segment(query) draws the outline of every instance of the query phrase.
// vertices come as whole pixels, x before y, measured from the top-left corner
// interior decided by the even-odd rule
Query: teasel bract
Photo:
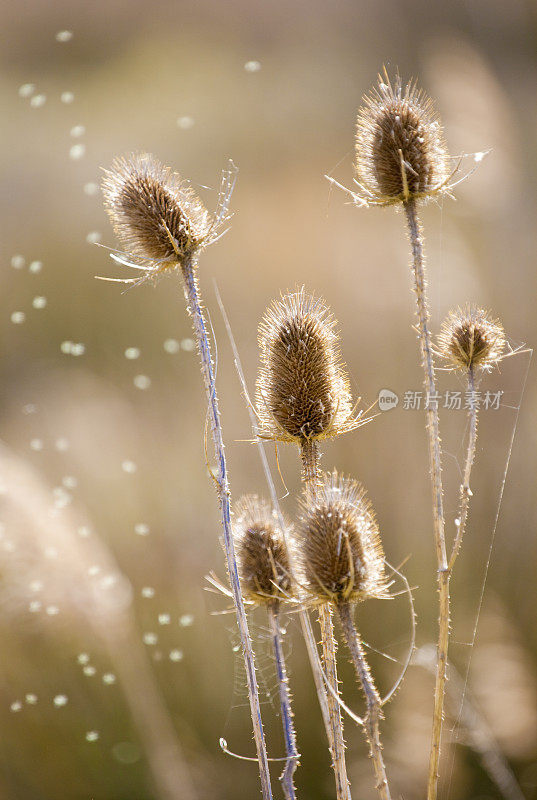
[[[259,327],[259,339],[261,367],[257,383],[256,406],[259,423],[259,435],[263,438],[297,444],[301,451],[305,480],[315,480],[319,441],[353,430],[368,421],[355,413],[348,378],[341,358],[335,320],[323,300],[308,294],[303,288],[285,295],[267,310]]]
[[[290,544],[290,526],[281,518],[286,527],[285,531],[281,529],[277,516],[267,502],[256,495],[246,495],[241,498],[234,508],[233,528],[241,586],[245,599],[254,605],[260,605],[266,607],[273,646],[278,680],[283,731],[287,756],[286,766],[280,778],[286,799],[294,800],[296,796],[293,777],[298,764],[298,755],[289,686],[282,642],[283,637],[280,610],[282,602],[296,601],[296,593],[293,579],[289,548]]]
[[[355,481],[334,473],[323,475],[316,487],[306,487],[302,500],[296,531],[297,574],[299,583],[314,604],[331,604],[336,610],[358,679],[366,700],[367,711],[364,720],[364,727],[374,768],[377,789],[381,800],[389,800],[390,794],[380,741],[379,722],[382,717],[382,703],[366,660],[360,636],[355,626],[353,610],[356,603],[371,598],[383,599],[389,597],[387,580],[384,567],[384,555],[377,522],[371,504],[363,487]]]
[[[218,473],[213,476],[219,499],[227,566],[245,663],[250,708],[256,746],[263,800],[273,800],[266,747],[261,715],[253,649],[241,591],[231,525],[230,492],[212,355],[202,308],[202,302],[197,276],[199,255],[204,248],[218,239],[220,226],[229,218],[228,208],[236,174],[233,167],[224,172],[219,199],[219,208],[214,217],[207,212],[201,202],[179,176],[149,154],[117,158],[103,180],[104,201],[116,234],[128,252],[111,252],[112,258],[117,262],[141,272],[141,278],[113,279],[126,284],[137,285],[166,273],[180,273],[197,344],[208,407],[208,426],[212,433]]]

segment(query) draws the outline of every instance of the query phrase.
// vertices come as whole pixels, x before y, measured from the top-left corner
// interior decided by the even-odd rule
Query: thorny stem
[[[343,736],[343,727],[340,708],[335,696],[329,691],[327,700],[331,727],[331,734],[329,738],[329,742],[336,784],[336,800],[350,800],[350,789],[346,771],[345,752],[345,744]],[[339,694],[336,657],[337,645],[334,635],[333,614],[331,604],[327,602],[319,606],[318,613],[321,634],[322,652],[323,663],[327,681],[337,695]]]
[[[475,377],[472,367],[468,372],[467,387],[470,400],[470,406],[468,414],[469,418],[469,430],[468,443],[462,483],[460,489],[460,506],[457,525],[457,532],[453,546],[448,566],[451,574],[462,543],[468,516],[471,495],[470,482],[471,471],[475,457],[477,437],[478,417],[478,406],[474,399],[475,385]]]
[[[217,482],[224,542],[227,564],[245,664],[250,705],[260,775],[263,800],[271,800],[272,794],[266,747],[261,716],[254,656],[245,610],[241,593],[230,516],[230,495],[222,432],[211,352],[204,320],[195,273],[195,262],[190,259],[185,259],[182,264],[185,293],[199,351],[203,378],[209,406],[209,415],[215,452],[218,464]]]
[[[248,399],[248,394],[240,357],[228,318],[217,288],[217,298],[223,317],[235,360],[235,364],[240,381],[247,400],[247,407],[253,431],[256,437],[256,441],[260,458],[270,494],[273,507],[277,514],[280,527],[284,535],[284,542],[288,555],[289,563],[293,563],[289,554],[288,541],[285,532],[285,523],[281,510],[278,497],[270,469],[263,441],[258,436],[257,420],[251,404]],[[327,693],[320,664],[317,647],[309,615],[307,609],[301,608],[299,614],[303,633],[325,728],[329,742],[331,742],[331,728],[328,710]]]
[[[334,695],[328,691],[327,698],[329,725],[327,731],[336,785],[336,800],[350,800],[350,792],[345,759],[345,743],[343,735],[343,724],[339,705]],[[326,603],[319,607],[319,621],[321,632],[322,660],[326,677],[334,692],[338,694],[337,661],[336,657],[337,645],[334,635],[332,612],[330,604]],[[302,473],[302,479],[306,488],[314,492],[317,484],[320,471],[319,463],[320,455],[318,444],[311,440],[305,439],[300,442],[300,451],[303,468]]]
[[[300,452],[302,464],[302,480],[305,486],[313,487],[318,483],[319,475],[319,469],[320,453],[318,443],[311,439],[303,439],[300,443]]]
[[[359,634],[354,623],[351,605],[347,602],[337,603],[337,609],[345,640],[349,649],[355,670],[366,700],[367,712],[364,721],[364,728],[369,746],[369,755],[373,762],[376,780],[376,788],[381,800],[390,800],[390,792],[382,752],[382,746],[380,741],[379,722],[382,717],[381,700],[373,680],[370,669],[365,657]]]
[[[285,768],[280,778],[286,800],[295,800],[296,796],[293,780],[294,773],[298,765],[298,753],[296,743],[296,733],[294,727],[290,693],[282,644],[282,636],[279,618],[279,603],[276,601],[269,604],[267,608],[270,628],[273,644],[278,679],[283,730],[287,759]]]
[[[438,405],[436,401],[436,389],[433,357],[429,327],[429,314],[427,301],[423,241],[415,201],[411,199],[404,202],[413,259],[414,287],[417,301],[418,325],[425,388],[427,393],[426,426],[428,436],[430,469],[433,499],[433,513],[434,535],[438,569],[437,576],[439,596],[439,628],[433,720],[429,766],[427,796],[428,800],[436,800],[438,788],[440,751],[446,677],[446,669],[449,639],[450,602],[449,597],[449,581],[450,575],[447,560],[444,527],[441,452]]]

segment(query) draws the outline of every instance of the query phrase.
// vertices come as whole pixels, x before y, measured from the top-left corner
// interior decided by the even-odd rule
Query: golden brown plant
[[[235,507],[233,527],[241,585],[245,598],[251,602],[264,604],[289,599],[292,588],[291,569],[287,547],[277,519],[267,502],[255,495],[248,495],[241,498]]]
[[[448,361],[454,370],[465,372],[472,370],[488,371],[500,361],[506,346],[505,334],[502,326],[497,320],[493,320],[486,311],[475,305],[468,305],[451,312],[442,325],[438,340],[439,354]]]
[[[355,602],[371,597],[383,598],[387,596],[387,584],[384,567],[384,555],[378,527],[374,512],[365,490],[358,482],[342,477],[335,471],[326,475],[314,491],[308,488],[301,500],[300,514],[295,537],[299,562],[300,582],[320,602]]]
[[[404,88],[398,74],[392,84],[386,72],[385,77],[379,76],[378,85],[365,96],[357,118],[356,147],[356,179],[363,192],[363,200],[372,204],[387,205],[410,199],[426,198],[446,189],[449,178],[448,155],[441,126],[431,99],[411,80]]]

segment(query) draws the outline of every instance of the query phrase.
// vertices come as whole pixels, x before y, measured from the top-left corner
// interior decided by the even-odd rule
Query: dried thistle
[[[325,475],[315,491],[307,490],[301,501],[301,510],[296,532],[297,554],[300,566],[301,582],[311,594],[321,602],[356,602],[371,597],[382,598],[387,597],[388,588],[384,568],[384,555],[377,523],[373,509],[364,488],[354,480],[345,478],[335,471]]]
[[[397,74],[393,86],[386,72],[384,78],[379,75],[378,85],[365,96],[357,117],[356,146],[356,179],[363,193],[361,199],[364,204],[387,205],[408,200],[429,197],[449,189],[448,183],[450,176],[448,167],[449,159],[441,125],[431,99],[412,80],[403,88],[401,78]]]
[[[102,185],[105,206],[116,234],[125,249],[125,253],[111,254],[115,261],[143,272],[142,279],[116,279],[121,282],[136,284],[174,270],[187,262],[195,262],[200,251],[217,239],[219,229],[227,217],[227,206],[233,186],[232,172],[224,173],[224,181],[220,195],[221,209],[214,217],[207,210],[194,192],[181,177],[149,154],[133,154],[115,159],[110,170],[106,170]]]
[[[283,533],[268,503],[255,495],[248,495],[241,498],[235,506],[233,528],[241,586],[246,599],[255,603],[267,603],[288,599],[291,588],[291,570],[287,548]]]
[[[259,328],[261,368],[257,384],[256,402],[260,437],[298,443],[309,440],[319,440],[337,435],[353,429],[364,422],[354,415],[349,382],[339,353],[339,337],[335,330],[335,320],[322,299],[308,295],[302,287],[299,291],[284,296],[267,310]]]
[[[459,308],[451,312],[442,325],[438,340],[439,354],[449,362],[454,369],[465,372],[478,369],[482,371],[489,371],[501,360],[506,344],[505,334],[502,326],[497,320],[493,320],[487,312],[478,306],[469,304],[463,308]]]

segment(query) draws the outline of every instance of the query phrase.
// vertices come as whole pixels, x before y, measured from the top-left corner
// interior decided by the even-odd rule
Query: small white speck
[[[166,339],[163,345],[165,351],[169,354],[176,354],[180,349],[180,344],[177,340],[173,339]]]
[[[183,651],[178,649],[174,649],[170,651],[169,655],[169,659],[173,662],[178,662],[182,660],[183,658]]]
[[[61,30],[56,33],[55,38],[57,42],[63,43],[67,42],[71,40],[73,36],[73,32],[69,30]]]
[[[105,685],[113,685],[116,681],[116,676],[112,673],[106,673],[102,675],[102,680]]]
[[[60,349],[62,353],[66,354],[70,354],[71,352],[72,342],[68,340],[65,341],[60,344]]]
[[[25,312],[20,311],[16,311],[11,314],[11,322],[15,324],[21,324],[25,322],[26,317]]]
[[[41,261],[35,260],[30,263],[29,267],[29,271],[34,274],[40,273],[43,267],[43,263]]]
[[[36,108],[41,108],[46,102],[46,95],[42,94],[38,94],[31,97],[30,103],[31,107]]]
[[[74,93],[70,91],[66,91],[61,93],[60,99],[62,103],[67,104],[71,104],[74,100]]]
[[[148,586],[142,588],[141,593],[142,597],[149,599],[153,598],[155,595],[155,589],[152,587],[148,587]]]
[[[136,534],[142,536],[146,536],[149,534],[150,530],[149,526],[145,523],[138,523],[134,526],[134,530]]]
[[[85,736],[86,741],[89,742],[96,742],[99,738],[99,732],[94,730],[90,731],[88,731]]]
[[[192,117],[188,116],[182,116],[177,119],[177,124],[179,128],[183,130],[187,130],[191,129],[194,125],[195,121]]]
[[[149,646],[153,646],[157,644],[158,640],[158,635],[152,632],[148,632],[143,634],[142,639],[143,643]]]
[[[94,577],[100,573],[101,569],[98,565],[92,565],[92,566],[88,568],[87,572],[90,577]]]
[[[133,461],[129,460],[124,460],[121,465],[122,470],[127,473],[131,474],[135,473],[137,469],[137,465]]]
[[[252,60],[247,62],[244,65],[244,69],[246,72],[253,73],[257,72],[261,69],[261,65],[260,61]]]
[[[87,526],[80,526],[77,531],[79,536],[82,538],[88,538],[91,534],[91,529]]]
[[[133,380],[134,386],[141,390],[147,390],[151,385],[151,380],[148,376],[140,374],[135,376]]]
[[[93,231],[89,233],[88,233],[86,237],[86,241],[90,244],[95,244],[101,241],[102,237],[101,233],[97,231]]]
[[[37,438],[30,440],[30,447],[33,451],[38,452],[42,451],[44,446],[43,440],[38,438]]]
[[[73,489],[77,487],[78,485],[78,481],[76,477],[74,476],[65,476],[62,480],[62,485],[67,489]]]
[[[96,668],[91,665],[87,665],[83,667],[83,674],[86,676],[91,677],[95,675],[96,673]]]
[[[19,87],[18,93],[20,97],[25,98],[31,97],[34,93],[36,88],[34,84],[30,83],[25,83]]]
[[[85,353],[85,345],[82,343],[73,343],[72,342],[70,351],[71,355],[76,357],[81,356]]]
[[[58,695],[54,697],[53,702],[56,707],[61,707],[65,706],[68,702],[68,700],[67,696],[63,695]]]
[[[58,438],[55,442],[55,448],[60,452],[64,452],[68,450],[69,448],[69,442],[66,438],[60,437],[62,438]]]
[[[29,705],[34,705],[37,703],[38,699],[37,695],[36,695],[32,693],[27,693],[25,696],[25,702]]]
[[[11,266],[15,269],[23,269],[26,263],[25,257],[19,254],[15,254],[11,259]]]
[[[90,657],[88,653],[82,652],[84,653],[80,653],[77,657],[77,662],[82,665],[85,665],[89,663]]]
[[[30,591],[34,592],[38,592],[42,590],[43,588],[43,582],[39,580],[35,580],[30,582],[29,587]]]
[[[475,163],[477,163],[481,162],[484,158],[486,154],[486,152],[478,152],[474,154],[474,159]]]
[[[139,358],[141,353],[140,349],[136,347],[130,347],[126,349],[124,353],[125,357],[129,360],[134,360]]]
[[[74,138],[79,138],[84,135],[86,131],[85,126],[81,125],[77,125],[72,127],[70,131],[70,135]]]
[[[79,143],[74,145],[70,149],[69,154],[70,160],[79,160],[84,157],[86,151],[86,147],[83,143]]]
[[[40,611],[42,607],[42,603],[40,601],[34,600],[29,603],[28,610],[32,613],[36,613]]]
[[[45,308],[47,304],[47,300],[46,297],[42,296],[37,296],[33,298],[32,305],[34,309],[41,309]]]
[[[94,196],[98,194],[99,188],[97,184],[93,182],[89,182],[84,185],[83,189],[85,194],[89,196]]]
[[[50,616],[55,616],[59,614],[59,609],[56,605],[51,605],[46,607],[46,614]]]
[[[171,619],[170,614],[166,613],[163,613],[158,615],[158,623],[161,625],[169,625]]]
[[[189,614],[184,614],[186,615],[183,615],[179,618],[179,622],[180,626],[184,627],[188,627],[192,625],[194,621],[194,619],[193,615]]]
[[[193,339],[189,338],[185,338],[181,341],[180,345],[182,350],[186,352],[193,352],[195,349],[195,343]]]
[[[22,703],[19,701],[15,701],[10,705],[10,709],[12,712],[16,712],[20,711],[22,707]]]
[[[25,404],[22,408],[22,412],[27,415],[34,414],[37,412],[37,405],[32,403],[27,403],[29,404]]]

